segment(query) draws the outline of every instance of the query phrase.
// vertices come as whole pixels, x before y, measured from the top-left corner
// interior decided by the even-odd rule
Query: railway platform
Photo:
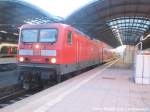
[[[18,77],[17,72],[16,70],[14,70],[10,71],[0,72],[0,89],[3,88],[13,85],[17,84]]]
[[[2,97],[8,94],[12,93],[18,89],[18,75],[16,70],[8,70],[6,71],[0,71],[0,97]]]
[[[16,68],[17,70],[16,59],[14,58],[0,58],[0,88],[2,88],[6,86],[12,85],[17,83],[17,73]]]
[[[149,112],[150,110],[150,87],[149,85],[145,85],[135,84],[132,79],[132,77],[133,71],[125,66],[120,66],[122,67],[118,68],[117,63],[111,62],[111,63],[103,65],[89,71],[59,84],[36,94],[23,100],[4,108],[0,110],[0,112],[137,112]]]
[[[0,64],[15,63],[16,63],[16,58],[15,57],[13,58],[0,58]]]
[[[14,86],[16,86],[18,82],[17,79],[18,81],[17,69],[16,71],[17,67],[15,58],[0,58],[0,96],[4,94],[9,91],[10,92]]]

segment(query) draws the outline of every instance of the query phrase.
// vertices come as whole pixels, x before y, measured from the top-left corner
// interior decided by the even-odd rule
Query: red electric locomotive
[[[19,43],[18,54],[17,58],[18,62],[19,80],[20,83],[24,88],[29,89],[36,86],[40,86],[43,85],[43,82],[48,80],[55,79],[55,77],[59,83],[61,80],[61,76],[71,72],[73,72],[84,68],[102,63],[103,57],[105,54],[102,53],[105,46],[104,47],[101,41],[95,40],[90,39],[89,37],[71,26],[59,23],[53,23],[53,24],[31,25],[23,25],[21,28]]]

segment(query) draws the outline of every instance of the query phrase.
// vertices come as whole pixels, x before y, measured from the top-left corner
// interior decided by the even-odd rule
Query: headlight
[[[37,44],[36,43],[35,48],[39,49],[41,47]]]
[[[22,58],[21,56],[19,59],[20,62],[23,62],[24,60],[23,56]]]
[[[52,58],[51,61],[51,63],[54,63],[52,64],[56,63],[56,58]]]

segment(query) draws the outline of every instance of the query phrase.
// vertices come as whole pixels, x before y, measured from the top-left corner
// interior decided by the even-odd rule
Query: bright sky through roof
[[[23,1],[27,1],[27,2],[39,7],[44,10],[48,12],[53,15],[58,16],[65,18],[75,11],[89,3],[94,1],[96,0],[25,0]]]
[[[122,57],[123,55],[124,50],[125,52],[126,45],[121,45],[123,46],[120,46],[116,48],[116,52],[120,54]]]

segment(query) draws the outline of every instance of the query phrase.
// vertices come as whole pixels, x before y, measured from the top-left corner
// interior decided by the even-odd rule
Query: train
[[[91,38],[85,34],[73,27],[69,25],[61,23],[52,23],[48,24],[26,24],[21,27],[20,32],[18,46],[18,55],[17,53],[18,66],[19,82],[21,86],[22,87],[26,89],[31,89],[35,87],[43,87],[44,82],[51,80],[56,80],[56,82],[61,82],[62,76],[64,76],[67,74],[87,68],[93,66],[113,60],[115,57],[111,47],[105,43],[101,41],[94,39]]]
[[[15,57],[17,53],[17,44],[9,43],[3,42],[1,43],[0,44],[0,57]]]

